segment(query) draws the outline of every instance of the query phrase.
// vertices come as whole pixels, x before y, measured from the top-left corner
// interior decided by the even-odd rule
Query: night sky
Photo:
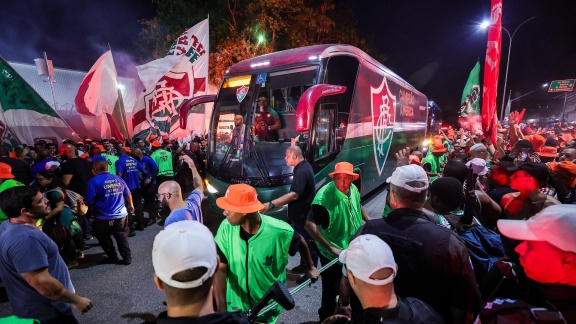
[[[470,71],[479,58],[483,69],[487,35],[487,31],[479,29],[478,25],[489,17],[490,1],[417,1],[397,0],[393,1],[353,0],[360,31],[373,39],[377,49],[389,58],[383,63],[444,108],[446,119],[453,119],[460,104],[461,93]],[[18,1],[2,0],[0,15],[0,55],[10,61],[31,63],[45,51],[56,67],[88,71],[97,58],[111,46],[120,76],[136,77],[132,59],[123,51],[130,46],[141,28],[137,20],[153,18],[156,8],[147,0],[110,0],[88,1],[54,0],[49,1],[37,0]],[[576,0],[503,0],[503,26],[512,34],[521,23],[532,16],[537,16],[520,28],[513,38],[507,88],[507,94],[511,88],[513,98],[536,89],[544,83],[552,80],[576,78]],[[563,96],[548,93],[543,89],[514,102],[513,109],[528,108],[528,117],[538,112],[548,115],[558,114],[562,108]],[[509,39],[504,31],[497,107],[501,106]]]

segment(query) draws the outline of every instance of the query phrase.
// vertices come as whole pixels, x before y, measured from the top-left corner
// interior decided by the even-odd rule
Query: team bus
[[[421,146],[426,134],[428,113],[427,98],[393,72],[358,48],[347,45],[316,45],[268,54],[239,62],[227,71],[217,95],[197,97],[188,102],[188,106],[215,101],[210,124],[207,162],[208,166],[206,184],[210,206],[219,211],[214,201],[225,194],[229,184],[245,183],[257,188],[260,201],[267,202],[288,192],[293,176],[293,168],[285,165],[285,151],[293,142],[302,148],[305,158],[314,168],[317,189],[332,180],[327,174],[334,170],[335,162],[346,161],[352,163],[360,177],[354,182],[364,197],[383,185],[396,165],[395,154],[400,148]],[[265,96],[271,109],[276,111],[281,122],[277,135],[267,141],[256,137],[252,126],[259,111],[258,100]],[[278,218],[286,218],[286,206],[271,210],[269,214]],[[242,116],[243,126],[234,122],[238,115]]]

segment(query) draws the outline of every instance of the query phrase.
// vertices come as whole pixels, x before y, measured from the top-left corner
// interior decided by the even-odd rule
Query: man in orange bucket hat
[[[286,278],[286,268],[288,261],[288,255],[293,255],[298,252],[307,259],[308,268],[306,273],[312,280],[316,280],[319,275],[318,271],[313,265],[308,247],[304,239],[286,222],[258,213],[264,206],[258,199],[256,189],[246,184],[235,184],[228,187],[225,197],[221,197],[216,200],[217,206],[223,209],[226,219],[221,224],[215,237],[220,260],[219,269],[215,277],[214,288],[217,305],[220,312],[240,310],[246,311],[256,304],[259,300],[276,281],[284,282]],[[278,307],[257,319],[257,322],[275,322],[279,315],[282,308]],[[239,281],[238,278],[247,278]]]
[[[368,221],[369,217],[360,204],[360,194],[358,188],[352,183],[359,178],[359,174],[354,172],[353,164],[346,162],[340,162],[335,164],[335,170],[328,175],[335,180],[327,184],[318,191],[312,203],[312,210],[308,217],[305,228],[316,241],[320,253],[319,258],[323,266],[338,257],[341,251],[347,248],[351,238],[362,224],[363,219]],[[332,315],[336,306],[336,299],[342,274],[341,265],[335,264],[322,272],[322,299],[321,306],[318,311],[321,322]]]

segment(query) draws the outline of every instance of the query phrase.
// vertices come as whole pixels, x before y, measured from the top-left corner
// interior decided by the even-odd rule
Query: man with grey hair
[[[309,162],[304,159],[302,151],[299,146],[291,146],[286,150],[285,159],[287,165],[294,168],[293,172],[294,174],[291,186],[289,192],[282,196],[271,200],[264,204],[264,208],[259,212],[265,214],[268,210],[286,205],[288,206],[288,218],[292,223],[293,227],[298,233],[304,237],[310,249],[312,260],[316,266],[318,259],[318,252],[315,243],[313,239],[304,228],[308,214],[311,208],[311,204],[314,198],[315,192],[315,183],[314,172]],[[308,268],[303,257],[300,265],[291,270],[294,272],[303,273]]]
[[[476,158],[480,158],[484,160],[487,160],[488,156],[488,150],[484,144],[480,143],[474,145],[470,148],[469,153],[472,159]]]
[[[370,220],[358,230],[355,236],[367,234],[376,234],[389,245],[395,255],[398,266],[402,270],[394,281],[395,291],[401,296],[409,296],[421,299],[433,307],[444,319],[447,323],[462,323],[471,321],[473,313],[479,310],[481,303],[480,293],[469,258],[467,248],[461,239],[453,232],[428,220],[422,211],[426,199],[429,183],[427,175],[423,168],[417,165],[399,166],[387,181],[390,185],[390,206],[393,210],[384,218]],[[340,286],[340,306],[347,306],[349,302],[350,286],[347,279],[343,279]]]

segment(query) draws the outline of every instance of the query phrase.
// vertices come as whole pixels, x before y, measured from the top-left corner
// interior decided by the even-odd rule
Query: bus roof
[[[245,60],[233,65],[226,74],[253,73],[260,70],[300,63],[308,62],[340,54],[347,55],[352,55],[369,62],[373,65],[379,68],[388,74],[407,84],[407,82],[382,64],[358,48],[350,45],[334,44],[322,44],[286,50],[272,53]]]

